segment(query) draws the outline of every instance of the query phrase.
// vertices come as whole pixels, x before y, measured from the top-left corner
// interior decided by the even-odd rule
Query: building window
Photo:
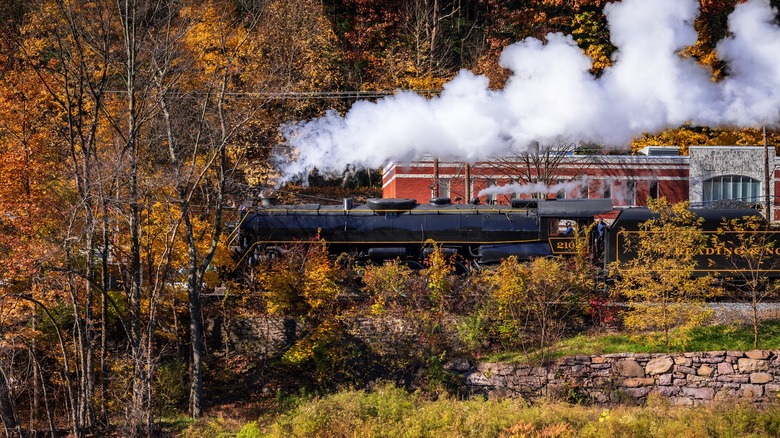
[[[611,199],[612,197],[612,180],[602,180],[603,195],[603,199]]]
[[[636,195],[636,182],[633,180],[621,180],[617,181],[613,181],[608,187],[610,188],[609,192],[609,196],[613,201],[613,205],[624,207],[630,207],[635,205]],[[605,199],[607,198],[607,194],[605,190]]]
[[[625,206],[632,206],[636,205],[636,181],[632,180],[628,180],[626,183],[625,198]]]
[[[557,191],[556,195],[556,199],[566,199],[566,191],[565,186],[566,188],[566,181],[562,180],[557,180],[557,185],[564,187]]]
[[[489,205],[495,205],[497,200],[497,196],[495,193],[491,193],[486,195],[486,203]],[[496,182],[492,179],[487,179],[486,182],[486,188],[491,188],[496,186]]]
[[[649,190],[648,195],[650,198],[657,199],[659,198],[658,180],[652,178],[649,182]]]
[[[439,197],[450,197],[450,179],[448,178],[441,178],[438,180],[439,188]]]
[[[579,198],[582,199],[587,199],[589,196],[589,188],[587,180],[579,182],[579,188],[578,186],[579,192]]]
[[[720,200],[737,200],[745,202],[756,203],[760,196],[760,181],[749,177],[736,175],[728,175],[711,178],[703,182],[703,202],[706,204]]]

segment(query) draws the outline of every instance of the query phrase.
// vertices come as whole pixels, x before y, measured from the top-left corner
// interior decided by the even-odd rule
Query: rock
[[[751,351],[745,352],[745,355],[750,359],[768,359],[770,355],[770,351],[760,350],[755,350]]]
[[[739,394],[741,397],[750,398],[758,398],[763,396],[763,386],[761,385],[744,384],[740,386]]]
[[[612,364],[608,363],[595,363],[595,362],[589,366],[591,369],[602,370],[606,369],[607,370],[611,370],[612,366]]]
[[[665,397],[673,397],[678,395],[681,391],[679,387],[669,386],[659,387],[652,389],[651,393],[661,395]]]
[[[619,361],[615,363],[615,369],[618,374],[623,377],[644,377],[645,375],[644,370],[635,359],[625,359]]]
[[[718,376],[716,380],[719,382],[732,383],[749,383],[749,375],[721,375],[723,376]]]
[[[568,364],[590,364],[591,362],[591,357],[586,355],[574,355],[576,356],[569,357],[564,360]]]
[[[476,367],[476,371],[486,373],[493,373],[493,370],[495,365],[494,363],[486,362],[479,362]]]
[[[609,399],[608,395],[602,392],[597,391],[592,393],[591,392],[591,396],[594,401],[600,404],[608,403]]]
[[[650,387],[638,387],[636,388],[623,388],[621,392],[626,395],[632,398],[636,399],[644,397],[653,389]]]
[[[670,400],[671,404],[677,406],[693,406],[694,402],[690,399],[686,397],[675,397],[671,399]]]
[[[514,366],[507,364],[496,364],[495,369],[494,367],[494,372],[498,375],[504,376],[512,374],[514,370]]]
[[[710,364],[716,364],[724,362],[725,358],[722,356],[714,356],[712,357],[701,357],[698,361],[699,363]]]
[[[733,366],[729,363],[723,362],[718,364],[717,370],[719,375],[722,375],[733,374],[734,372]]]
[[[697,374],[700,376],[707,377],[711,377],[713,374],[715,370],[714,368],[705,364],[698,368]]]
[[[696,370],[695,369],[691,367],[681,366],[677,366],[675,369],[676,372],[687,375],[696,374]]]
[[[692,365],[692,359],[688,358],[684,356],[675,356],[674,360],[675,364],[676,365],[680,366],[689,367]]]
[[[446,370],[458,372],[462,373],[471,370],[471,365],[467,359],[457,358],[459,359],[453,359],[447,362],[443,367]]]
[[[477,372],[473,372],[466,375],[466,383],[470,385],[484,386],[488,386],[490,383],[488,379],[481,373]]]
[[[695,399],[706,400],[712,400],[715,394],[714,389],[710,388],[700,388],[682,387],[681,390],[684,395]]]
[[[689,375],[686,378],[689,383],[695,383],[704,382],[708,380],[707,377],[696,375],[691,375],[693,374]]]
[[[488,399],[493,400],[498,400],[503,399],[510,398],[514,395],[505,388],[496,388],[488,392]]]
[[[768,371],[768,361],[759,359],[747,358],[739,358],[738,361],[738,367],[739,371],[743,373],[747,373],[761,371]]]
[[[772,375],[768,373],[764,373],[760,372],[761,373],[752,373],[750,376],[750,383],[755,384],[763,384],[768,383],[773,381],[773,377]]]
[[[632,387],[651,386],[655,384],[655,379],[651,378],[627,378],[622,382],[622,386],[627,387]]]
[[[658,377],[658,385],[661,386],[667,386],[672,385],[673,378],[672,374],[667,373],[659,376]]]
[[[650,360],[647,364],[645,368],[645,372],[649,375],[654,375],[663,374],[671,370],[674,364],[674,360],[670,356],[665,356]]]

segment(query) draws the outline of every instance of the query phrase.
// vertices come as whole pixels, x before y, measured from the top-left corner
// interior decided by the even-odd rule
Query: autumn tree
[[[494,319],[498,336],[510,340],[511,344],[520,345],[529,352],[540,351],[543,358],[548,348],[576,318],[579,308],[579,301],[588,286],[574,266],[569,265],[570,261],[551,258],[537,258],[525,263],[513,256],[501,262],[499,266],[491,270],[486,270],[483,276],[489,295],[488,307],[495,310]]]
[[[102,178],[105,169],[102,154],[105,144],[102,138],[107,126],[103,104],[109,84],[110,21],[107,12],[100,3],[72,5],[44,1],[31,10],[24,26],[20,28],[16,46],[26,66],[34,72],[37,86],[46,91],[52,103],[52,124],[50,141],[67,154],[67,171],[61,195],[68,219],[53,240],[61,243],[66,276],[61,283],[48,285],[62,290],[68,298],[73,316],[73,327],[62,331],[73,334],[73,352],[78,373],[78,389],[67,394],[73,394],[71,424],[73,435],[80,436],[95,426],[96,376],[94,367],[97,332],[95,300],[98,271],[97,257],[99,220],[97,214],[105,194],[102,190],[108,182]],[[71,359],[62,357],[63,364]],[[46,288],[38,290],[46,295]]]
[[[35,68],[36,78],[51,99],[57,115],[54,139],[69,153],[70,222],[62,239],[69,278],[65,283],[75,317],[75,343],[79,381],[73,424],[74,434],[80,436],[95,425],[95,401],[102,400],[102,418],[107,421],[107,386],[110,360],[123,364],[124,357],[107,357],[107,314],[117,315],[131,353],[129,360],[131,372],[127,412],[130,434],[147,434],[153,426],[151,381],[155,369],[154,356],[158,305],[181,262],[171,255],[176,241],[183,238],[194,257],[193,295],[200,296],[204,275],[218,251],[226,180],[231,165],[225,147],[236,125],[220,111],[228,88],[223,86],[225,76],[235,77],[232,69],[195,69],[197,54],[214,53],[184,38],[197,27],[186,17],[187,4],[168,4],[163,9],[146,2],[129,0],[115,3],[64,4],[60,2],[43,2],[21,34],[19,46],[28,64]],[[172,114],[194,115],[176,128],[198,120],[201,128],[186,141],[178,137],[179,131],[164,129]],[[101,397],[96,397],[94,354],[98,332],[101,337]],[[114,278],[119,278],[128,306],[120,308],[110,293]],[[168,93],[179,93],[175,113]],[[189,207],[193,201],[203,207],[198,216]],[[176,154],[167,162],[164,145]],[[157,220],[161,214],[175,219],[166,222]],[[191,312],[197,322],[200,317],[200,309]],[[102,299],[99,312],[96,307],[95,297]],[[186,99],[187,93],[204,99]],[[183,176],[172,182],[171,175]],[[103,320],[96,325],[96,314]],[[205,226],[212,219],[213,228]]]
[[[260,263],[257,270],[257,279],[261,288],[267,312],[272,315],[294,318],[299,324],[300,336],[290,340],[287,349],[283,352],[282,359],[286,365],[302,369],[309,369],[315,384],[326,385],[332,380],[326,375],[334,362],[340,362],[339,351],[335,346],[345,335],[345,329],[340,321],[342,310],[338,299],[345,291],[342,282],[345,273],[329,256],[325,241],[315,240],[281,249],[271,256],[270,264]]]
[[[34,72],[25,66],[22,58],[14,54],[13,43],[16,39],[8,38],[1,44],[0,107],[0,208],[0,249],[4,262],[0,268],[0,300],[4,309],[0,324],[2,350],[0,364],[0,391],[5,399],[0,399],[1,415],[8,435],[13,437],[15,426],[21,428],[23,417],[31,419],[28,429],[40,425],[45,413],[49,419],[55,406],[49,400],[44,390],[53,374],[43,365],[47,344],[37,339],[36,331],[40,323],[35,305],[31,300],[37,297],[41,305],[55,306],[55,294],[43,298],[37,292],[49,288],[56,274],[43,274],[60,270],[62,253],[54,240],[64,225],[59,209],[65,204],[60,200],[63,153],[53,148],[47,133],[55,126],[52,120],[54,105],[46,92],[40,88]],[[24,404],[29,416],[19,416],[17,410],[19,404]],[[24,369],[32,371],[24,377],[22,373]],[[25,384],[8,385],[9,381]],[[27,359],[23,365],[21,358]]]
[[[658,330],[664,345],[669,346],[676,342],[684,342],[684,334],[672,336],[673,329],[687,330],[702,324],[708,315],[704,299],[712,295],[711,278],[707,276],[693,276],[697,267],[696,252],[706,246],[706,238],[701,229],[702,220],[689,210],[687,202],[670,205],[664,198],[648,200],[648,206],[654,217],[641,224],[639,231],[628,235],[624,248],[632,255],[624,260],[614,262],[608,269],[616,279],[613,294],[627,300],[629,306],[623,321],[630,330]]]
[[[195,417],[201,416],[203,400],[204,335],[201,298],[205,276],[226,246],[224,240],[224,209],[227,204],[233,172],[244,152],[234,144],[244,125],[256,113],[256,106],[242,102],[228,103],[228,95],[244,84],[240,79],[240,72],[247,68],[243,61],[251,58],[251,41],[257,20],[255,16],[236,17],[227,4],[192,5],[180,10],[179,22],[172,19],[168,29],[170,33],[161,33],[155,43],[163,49],[153,61],[155,92],[161,96],[159,127],[166,153],[159,158],[173,174],[168,183],[172,186],[166,201],[177,206],[179,216],[174,227],[186,244],[187,300],[189,308],[191,363],[190,414]]]
[[[780,264],[776,254],[778,242],[772,236],[773,231],[768,230],[765,222],[761,216],[747,216],[746,217],[726,220],[712,237],[712,245],[723,258],[731,275],[726,278],[730,292],[739,298],[749,303],[751,310],[751,320],[753,328],[753,339],[755,348],[759,348],[759,331],[760,325],[759,308],[763,302],[777,297],[780,292],[777,284],[771,281],[765,272],[777,270]]]

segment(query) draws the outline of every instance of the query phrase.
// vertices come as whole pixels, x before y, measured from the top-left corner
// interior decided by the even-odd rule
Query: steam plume
[[[711,81],[710,72],[692,59],[679,56],[678,51],[697,42],[693,24],[698,12],[697,0],[627,0],[605,6],[612,42],[618,48],[612,66],[598,79],[590,74],[591,61],[577,46],[572,37],[558,33],[547,35],[547,44],[532,38],[505,48],[499,63],[513,73],[503,90],[489,90],[487,78],[463,70],[445,86],[440,96],[428,99],[411,92],[401,92],[375,102],[357,101],[343,118],[333,110],[320,119],[288,124],[281,128],[288,144],[296,149],[296,158],[283,164],[285,179],[316,167],[324,172],[339,172],[349,165],[360,167],[379,167],[390,161],[416,161],[428,154],[443,159],[474,161],[521,152],[534,141],[543,144],[589,142],[622,147],[642,132],[656,132],[688,122],[714,127],[776,126],[780,120],[780,31],[775,21],[776,12],[767,0],[751,0],[738,6],[729,18],[730,36],[717,45],[718,56],[729,65],[730,77],[716,84]]]
[[[542,194],[546,195],[560,192],[562,191],[567,192],[578,189],[583,184],[587,185],[587,181],[581,178],[576,180],[547,185],[541,182],[533,183],[513,183],[500,186],[494,186],[484,189],[479,192],[478,196],[495,195],[509,195],[513,194],[520,195],[527,195]]]

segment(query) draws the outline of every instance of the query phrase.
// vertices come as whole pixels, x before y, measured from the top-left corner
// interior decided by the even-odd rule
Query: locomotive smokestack
[[[267,207],[275,205],[277,197],[275,191],[271,189],[265,189],[260,194],[261,206]]]

